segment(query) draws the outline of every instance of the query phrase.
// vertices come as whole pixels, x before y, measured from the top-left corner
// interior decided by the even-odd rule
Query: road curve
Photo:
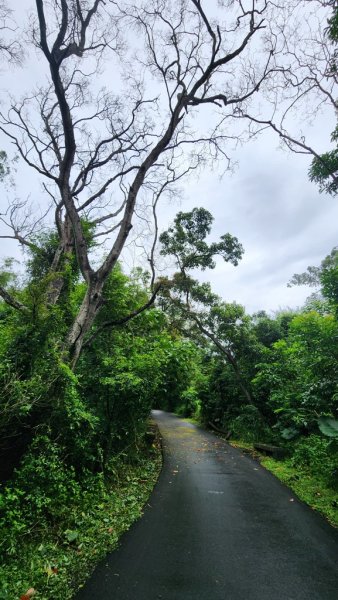
[[[338,531],[329,526],[324,519],[297,500],[292,492],[255,462],[216,437],[168,413],[153,411],[163,437],[164,463],[162,472],[143,517],[122,537],[120,547],[98,566],[88,583],[78,594],[77,600],[338,600]]]

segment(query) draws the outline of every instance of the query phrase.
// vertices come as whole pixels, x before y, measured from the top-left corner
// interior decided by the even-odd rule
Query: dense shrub
[[[11,481],[2,489],[0,497],[0,525],[1,551],[5,553],[15,553],[23,540],[23,536],[34,535],[34,530],[47,530],[67,517],[73,504],[79,501],[81,497],[81,488],[77,480],[74,467],[66,464],[64,456],[66,450],[51,439],[47,432],[37,434],[31,445],[29,450],[25,455],[20,466],[16,471]]]
[[[243,405],[239,410],[238,416],[228,421],[227,426],[230,431],[231,431],[234,438],[238,438],[248,442],[252,442],[263,441],[271,439],[272,434],[259,411],[257,407],[253,405]]]
[[[298,440],[294,446],[291,462],[293,466],[307,470],[311,474],[322,477],[328,484],[338,488],[338,456],[337,449],[328,438],[314,434]]]

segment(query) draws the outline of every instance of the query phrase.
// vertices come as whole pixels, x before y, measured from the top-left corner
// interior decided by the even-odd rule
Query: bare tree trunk
[[[80,308],[68,335],[65,346],[65,350],[69,353],[70,361],[72,368],[74,369],[80,356],[86,335],[90,329],[103,303],[102,294],[104,284],[102,279],[93,282],[92,281],[88,287]]]
[[[46,297],[47,303],[54,306],[58,301],[64,286],[65,281],[64,274],[65,269],[74,257],[74,241],[71,222],[67,213],[64,220],[64,221],[60,227],[61,238],[53,259],[49,272],[56,275],[52,279],[48,287]]]

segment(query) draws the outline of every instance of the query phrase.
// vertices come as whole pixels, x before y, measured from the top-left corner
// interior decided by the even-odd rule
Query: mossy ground
[[[29,598],[26,594],[29,589],[34,590],[34,600],[69,600],[84,583],[100,559],[116,547],[120,537],[142,513],[143,508],[157,480],[162,464],[160,447],[154,443],[151,451],[139,458],[133,463],[114,463],[114,476],[109,483],[95,486],[95,491],[85,490],[82,503],[75,506],[65,506],[65,512],[69,512],[69,527],[53,527],[48,533],[36,531],[31,539],[23,540],[19,555],[9,557],[0,568],[0,600],[17,600]]]

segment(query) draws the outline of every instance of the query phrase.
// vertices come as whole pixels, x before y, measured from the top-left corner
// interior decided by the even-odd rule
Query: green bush
[[[40,531],[51,527],[68,517],[72,506],[81,499],[81,487],[76,478],[74,467],[65,465],[63,449],[46,434],[41,433],[36,436],[29,450],[24,457],[20,468],[16,470],[13,479],[1,489],[0,500],[0,547],[2,552],[11,554],[17,550],[24,536],[32,535],[36,529]]]
[[[198,418],[200,414],[201,404],[197,390],[191,386],[186,389],[186,390],[182,392],[181,397],[182,404],[180,408],[176,411],[183,416],[188,417],[193,417]]]
[[[239,415],[233,419],[227,424],[232,433],[233,437],[249,442],[263,441],[271,438],[271,433],[257,407],[253,405],[244,405],[239,410]]]
[[[332,486],[336,487],[338,483],[337,479],[338,471],[338,454],[332,446],[330,440],[322,436],[313,434],[296,442],[291,462],[294,467],[306,469],[310,473],[321,477],[327,481]]]

